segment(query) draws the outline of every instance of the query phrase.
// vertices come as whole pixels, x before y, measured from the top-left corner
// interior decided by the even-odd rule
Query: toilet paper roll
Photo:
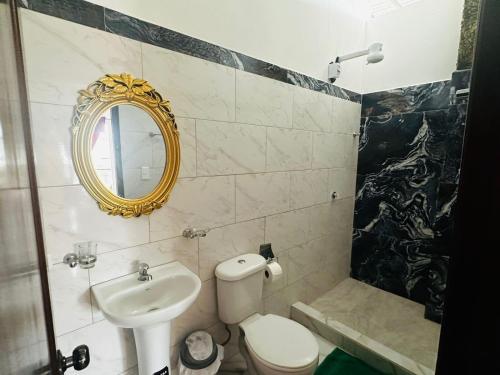
[[[265,277],[266,281],[270,283],[274,282],[278,280],[282,277],[283,273],[283,271],[281,267],[276,261],[269,263],[266,265],[265,272]]]

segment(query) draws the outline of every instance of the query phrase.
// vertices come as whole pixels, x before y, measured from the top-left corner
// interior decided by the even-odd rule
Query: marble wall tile
[[[332,131],[332,118],[333,102],[332,97],[309,90],[298,87],[294,87],[293,120],[293,127],[297,129],[301,129],[328,132]]]
[[[440,178],[441,182],[457,184],[459,180],[459,176],[462,158],[462,153],[468,105],[468,100],[464,100],[461,104],[451,106],[447,114],[446,125],[443,134],[444,143],[445,157],[442,174]]]
[[[200,276],[201,280],[207,280],[214,277],[215,267],[221,262],[241,254],[252,253],[258,253],[260,245],[264,243],[264,233],[265,223],[264,219],[258,219],[234,224],[211,230],[207,236],[199,239],[199,254]]]
[[[74,170],[73,166],[71,144],[72,137],[70,129],[72,123],[73,111],[73,107],[47,104],[31,103],[30,108],[33,139],[33,144],[36,162],[37,181],[39,187],[70,185],[80,184]]]
[[[324,169],[318,170],[295,171],[291,172],[290,193],[290,203],[292,209],[307,207],[329,201],[330,197],[329,189],[328,170]]]
[[[56,337],[80,328],[92,323],[92,314],[90,300],[89,277],[88,270],[77,267],[73,268],[69,268],[66,264],[61,263],[49,268],[49,280],[52,310]]]
[[[263,310],[264,314],[274,314],[282,316],[289,319],[290,313],[290,305],[287,298],[286,294],[281,290],[263,299]]]
[[[203,282],[199,296],[192,306],[184,313],[174,320],[172,324],[171,339],[171,345],[179,344],[182,339],[188,334],[198,329],[206,329],[213,326],[218,323],[216,288],[216,282],[214,278]]]
[[[361,106],[360,104],[337,98],[333,98],[332,128],[333,132],[351,134],[359,131],[359,119],[361,115]]]
[[[242,71],[236,70],[236,121],[244,123],[271,126],[292,128],[292,121],[293,89],[291,85]]]
[[[321,238],[315,239],[304,244],[290,249],[288,252],[289,261],[288,262],[288,283],[291,284],[299,280],[303,277],[317,270],[327,261],[327,257],[329,245],[327,236]]]
[[[57,1],[51,0],[42,0],[38,1],[34,0],[22,0],[18,2],[20,6],[24,6],[29,9],[42,13],[47,14],[83,25],[99,29],[104,31],[104,7],[89,2],[66,0],[61,0]]]
[[[309,239],[313,239],[329,235],[332,231],[335,225],[339,225],[333,221],[334,213],[336,207],[339,201],[335,202],[330,202],[318,205],[313,206],[307,209],[309,214],[310,219],[310,223],[307,238]]]
[[[339,235],[352,232],[353,215],[352,213],[354,202],[354,198],[346,198],[344,199],[340,199],[327,203],[311,207],[308,209],[310,213],[310,227],[308,239],[312,239],[333,234],[335,235]]]
[[[194,272],[198,274],[198,252],[197,241],[184,238],[185,237],[177,237],[171,239],[159,241],[116,251],[106,253],[99,256],[95,267],[89,270],[90,276],[90,284],[93,285],[126,275],[138,272],[138,265],[143,262],[153,267],[172,262],[178,261]]]
[[[187,178],[178,180],[167,204],[150,216],[150,240],[155,241],[179,236],[186,227],[215,227],[234,223],[235,219],[235,176],[219,176],[215,177]]]
[[[181,164],[179,174],[179,178],[186,177],[196,177],[196,129],[195,120],[186,118],[176,117],[176,122],[178,126],[181,151]]]
[[[309,222],[310,218],[308,209],[300,209],[266,217],[266,224],[265,243],[272,243],[274,254],[279,254],[285,250],[307,243],[309,230]]]
[[[83,27],[73,23],[38,13],[22,10],[22,29],[26,66],[28,91],[30,101],[56,104],[75,105],[78,97],[78,91],[86,88],[89,84],[108,73],[115,73],[128,72],[138,77],[142,77],[141,48],[138,42],[120,37],[92,28]]]
[[[259,126],[243,125],[202,120],[197,120],[196,125],[197,147],[197,174],[200,176],[215,175],[248,173],[265,171],[266,157],[266,128]]]
[[[352,135],[341,134],[337,133],[315,133],[313,135],[313,148],[312,167],[313,169],[322,168],[338,168],[347,167],[348,158],[347,157],[347,153],[351,150],[351,146],[353,143],[353,139]]]
[[[289,173],[285,172],[278,172],[276,173],[254,174],[236,176],[236,220],[241,221],[248,220],[286,211],[289,209],[290,201],[289,197],[290,177]]]
[[[173,110],[178,116],[212,120],[235,121],[235,70],[221,65],[210,63],[206,61],[142,43],[144,77],[167,99],[171,101]]]
[[[273,171],[302,170],[311,168],[312,138],[312,133],[307,131],[273,128],[267,128],[267,135],[266,171]]]
[[[149,224],[147,215],[130,221],[121,217],[107,215],[98,209],[97,204],[80,185],[72,186],[41,188],[39,190],[43,222],[43,226],[46,249],[50,263],[60,263],[65,254],[73,251],[73,244],[86,241],[94,241],[98,243],[98,253],[125,248],[149,242]]]
[[[335,285],[331,273],[325,270],[319,270],[308,274],[294,283],[288,285],[283,291],[286,295],[286,299],[289,306],[298,301],[308,304],[310,303]]]
[[[71,353],[75,347],[84,343],[91,348],[91,363],[85,371],[89,375],[119,374],[124,371],[131,368],[137,364],[137,359],[132,329],[124,329],[116,327],[104,320],[95,324],[80,329],[58,337],[57,340],[57,347],[64,353]],[[71,369],[66,374],[78,374],[78,372]]]
[[[335,192],[337,193],[337,198],[340,199],[349,197],[353,197],[355,195],[356,179],[356,172],[350,169],[340,168],[336,168],[329,170],[328,185],[328,192],[332,193]]]
[[[419,85],[366,94],[363,95],[363,103],[362,116],[365,117],[371,116],[390,115],[419,112],[448,108],[450,101],[450,95],[451,81],[439,81],[437,82],[427,83]]]

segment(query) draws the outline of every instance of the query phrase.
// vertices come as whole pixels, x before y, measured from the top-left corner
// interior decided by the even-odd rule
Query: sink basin
[[[179,262],[174,262],[164,265],[150,268],[148,272],[153,278],[149,281],[138,281],[138,273],[125,276],[92,286],[92,292],[105,318],[116,326],[126,328],[133,328],[135,338],[139,364],[139,374],[171,373],[169,357],[170,339],[170,322],[185,311],[193,304],[200,292],[201,284],[199,277]]]
[[[125,328],[134,328],[158,323],[171,320],[180,315],[191,306],[200,292],[201,282],[197,275],[178,262],[175,262],[151,268],[147,272],[154,277],[151,281],[138,281],[138,275],[134,274],[115,279],[93,286],[92,291],[97,302],[106,319],[117,326]]]

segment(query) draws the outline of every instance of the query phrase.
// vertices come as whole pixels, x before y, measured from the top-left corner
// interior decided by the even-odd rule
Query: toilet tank
[[[220,263],[216,268],[215,273],[217,280],[217,288],[218,310],[219,317],[225,324],[235,324],[240,322],[255,313],[259,312],[261,306],[262,300],[263,283],[264,277],[263,273],[266,266],[266,262],[264,258],[257,254],[244,254]]]

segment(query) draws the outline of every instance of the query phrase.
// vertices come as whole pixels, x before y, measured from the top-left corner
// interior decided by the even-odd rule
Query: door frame
[[[499,293],[498,251],[500,247],[498,232],[500,220],[500,111],[497,107],[500,103],[500,21],[500,0],[482,0],[473,67],[458,195],[454,237],[454,248],[451,258],[436,375],[457,375],[500,374],[500,365],[498,359],[500,352],[500,305],[495,298]]]
[[[58,374],[56,343],[49,288],[48,276],[40,208],[37,182],[35,170],[35,163],[30,122],[30,115],[25,72],[24,65],[24,60],[18,10],[16,0],[8,0],[10,11],[13,32],[16,66],[19,90],[21,113],[21,120],[23,128],[29,184],[30,189],[37,254],[40,278],[43,307],[47,338],[47,342],[49,358],[49,368],[50,374]]]

